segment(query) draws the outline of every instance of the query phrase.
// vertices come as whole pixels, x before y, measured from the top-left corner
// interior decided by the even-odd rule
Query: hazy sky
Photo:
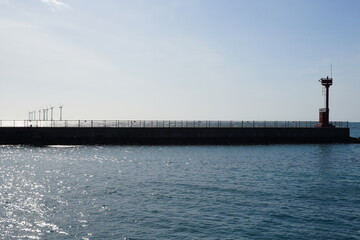
[[[246,120],[318,120],[318,111],[324,104],[321,85],[317,80],[330,74],[330,64],[333,65],[334,84],[331,88],[331,120],[360,121],[360,1],[356,0],[0,0],[0,119],[26,119],[29,111],[52,105],[64,104],[64,119],[151,119]]]

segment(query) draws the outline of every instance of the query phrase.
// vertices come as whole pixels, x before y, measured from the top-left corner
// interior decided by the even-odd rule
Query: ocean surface
[[[308,145],[204,146],[56,146],[40,147],[18,146],[0,146],[0,239],[176,239],[360,239],[360,144],[316,144]],[[360,124],[351,123],[351,136],[360,138]]]

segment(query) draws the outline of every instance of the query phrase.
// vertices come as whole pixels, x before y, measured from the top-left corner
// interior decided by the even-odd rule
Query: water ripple
[[[360,239],[360,196],[360,145],[279,145],[274,146],[225,146],[161,147],[140,147],[94,146],[50,147],[0,146],[0,239],[189,239]]]

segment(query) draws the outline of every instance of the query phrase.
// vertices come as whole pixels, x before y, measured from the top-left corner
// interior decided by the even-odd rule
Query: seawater
[[[311,145],[208,146],[50,146],[44,147],[0,146],[0,239],[189,239],[360,239],[360,144],[315,144]],[[358,130],[358,124],[353,124],[352,129]]]
[[[349,125],[350,131],[350,135],[351,137],[355,137],[360,138],[360,124],[359,122],[353,123],[355,122],[350,122]]]

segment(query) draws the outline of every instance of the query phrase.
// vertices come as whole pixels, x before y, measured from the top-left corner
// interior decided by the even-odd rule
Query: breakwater
[[[189,128],[183,127],[173,127],[168,127],[0,127],[0,144],[18,144],[41,145],[86,145],[103,144],[126,145],[196,145],[200,144],[211,145],[242,144],[267,144],[290,143],[345,143],[350,142],[349,128],[345,127],[339,128],[318,128],[296,127],[193,127]]]

